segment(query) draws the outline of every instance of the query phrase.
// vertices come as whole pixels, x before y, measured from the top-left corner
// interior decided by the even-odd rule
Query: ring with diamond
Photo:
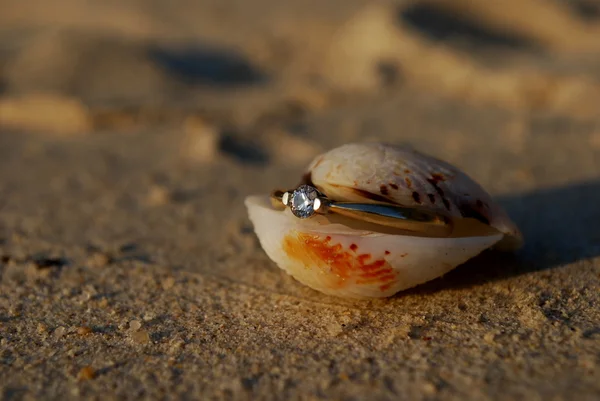
[[[438,237],[442,237],[450,235],[453,229],[452,222],[445,216],[432,212],[380,202],[367,203],[345,202],[332,201],[315,188],[309,185],[302,185],[294,190],[288,191],[277,190],[272,192],[271,197],[272,204],[277,207],[289,207],[293,215],[301,219],[309,218],[315,214],[322,214],[335,213],[343,216],[376,224],[425,234]]]

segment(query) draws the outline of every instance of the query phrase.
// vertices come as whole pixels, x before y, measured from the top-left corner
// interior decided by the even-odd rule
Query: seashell
[[[483,188],[456,167],[407,147],[380,143],[354,143],[341,146],[316,157],[309,165],[301,183],[313,186],[332,200],[368,203],[381,202],[435,212],[447,217],[452,223],[452,232],[446,236],[426,236],[418,232],[397,229],[333,214],[318,215],[305,219],[296,218],[288,208],[277,208],[272,204],[268,195],[247,196],[245,203],[256,234],[264,251],[278,266],[303,284],[329,295],[352,298],[383,298],[439,277],[489,248],[507,251],[519,249],[523,241],[520,231],[505,212]]]

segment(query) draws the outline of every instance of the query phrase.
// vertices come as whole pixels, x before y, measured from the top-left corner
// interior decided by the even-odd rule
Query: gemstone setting
[[[300,185],[289,197],[288,204],[293,214],[297,217],[302,219],[310,217],[314,214],[316,209],[318,209],[321,204],[320,200],[318,199],[319,193],[315,188],[307,185]]]

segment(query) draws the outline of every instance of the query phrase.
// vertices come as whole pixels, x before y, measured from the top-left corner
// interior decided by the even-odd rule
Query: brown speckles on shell
[[[442,198],[446,196],[445,195],[443,189],[438,185],[438,181],[435,180],[431,178],[426,180],[433,186],[436,191]]]
[[[451,208],[450,202],[445,198],[442,198],[443,203],[445,207],[449,212]]]
[[[450,211],[451,207],[450,203],[446,197],[444,192],[442,188],[438,185],[439,182],[444,180],[440,180],[440,175],[436,174],[432,174],[432,178],[428,178],[427,180],[434,188],[438,194],[441,198],[444,205],[447,210]]]
[[[477,210],[470,205],[460,205],[459,208],[460,211],[462,216],[466,218],[472,218],[477,220],[485,224],[489,225],[490,223],[489,219],[481,212]]]
[[[424,207],[451,217],[472,216],[481,221],[489,220],[491,226],[513,237],[514,225],[500,208],[482,188],[459,169],[445,162],[406,147],[387,144],[360,143],[362,144],[349,144],[329,152],[325,156],[326,160],[313,171],[313,179],[326,194],[330,190],[335,200],[349,200],[356,201],[362,199],[395,203],[407,207]],[[343,171],[337,171],[336,166],[344,166]],[[316,165],[320,160],[320,155],[316,160]],[[334,174],[327,176],[332,170]]]
[[[472,203],[467,203],[459,205],[459,209],[463,217],[468,218],[473,218],[485,224],[490,224],[490,221],[485,210],[489,206],[480,199],[477,199],[474,206]]]
[[[437,183],[446,181],[446,177],[443,175],[439,173],[432,173],[431,176],[430,182],[434,181],[437,185]]]

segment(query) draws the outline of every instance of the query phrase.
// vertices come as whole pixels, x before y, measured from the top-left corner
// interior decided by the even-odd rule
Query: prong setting
[[[293,191],[293,193],[288,198],[288,205],[293,214],[297,217],[303,219],[311,217],[322,204],[321,200],[319,198],[319,193],[315,188],[308,185],[302,185]]]
[[[317,197],[313,202],[313,207],[314,211],[319,211],[322,205],[322,203],[321,199]]]

